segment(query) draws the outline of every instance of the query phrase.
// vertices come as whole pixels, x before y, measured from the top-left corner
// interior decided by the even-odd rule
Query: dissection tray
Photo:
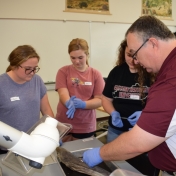
[[[59,163],[61,167],[65,174],[65,176],[87,176],[86,174],[80,173],[76,171],[74,171],[69,168],[64,164],[63,163]],[[102,163],[98,165],[101,168],[111,173],[118,168],[117,167],[117,166],[114,165],[113,162],[102,162]],[[70,151],[73,155],[79,158],[82,158],[83,157],[83,153],[87,150],[92,148],[86,148],[84,149],[72,151]]]

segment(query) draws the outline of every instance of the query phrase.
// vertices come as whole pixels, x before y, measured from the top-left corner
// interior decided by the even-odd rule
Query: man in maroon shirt
[[[165,24],[153,16],[142,16],[133,23],[126,33],[126,37],[129,50],[131,56],[136,64],[139,64],[149,72],[157,73],[156,82],[150,87],[147,103],[136,125],[128,132],[124,133],[113,141],[99,148],[95,148],[84,152],[83,159],[90,167],[94,166],[105,160],[126,160],[134,157],[148,151],[150,162],[157,168],[163,171],[161,176],[172,175],[176,174],[176,102],[176,42],[174,34],[169,30]]]

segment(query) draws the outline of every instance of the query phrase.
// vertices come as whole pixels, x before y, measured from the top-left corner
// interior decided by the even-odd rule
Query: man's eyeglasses
[[[145,44],[149,39],[146,39],[145,41],[137,50],[131,57],[135,60],[136,60],[136,57],[138,52]]]
[[[22,67],[20,64],[19,67],[23,68],[25,70],[25,74],[28,75],[32,73],[33,71],[33,73],[37,73],[40,69],[39,67],[35,67],[34,69],[25,67]]]

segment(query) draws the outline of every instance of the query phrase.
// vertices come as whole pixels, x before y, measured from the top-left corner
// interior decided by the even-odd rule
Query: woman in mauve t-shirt
[[[96,114],[95,109],[101,106],[101,97],[104,86],[105,83],[101,74],[99,71],[93,68],[89,67],[88,63],[89,49],[87,42],[83,39],[76,38],[71,41],[68,47],[68,51],[72,64],[63,67],[59,69],[56,78],[56,90],[59,94],[59,102],[57,107],[57,111],[56,118],[59,121],[63,123],[70,123],[73,127],[70,133],[62,139],[63,142],[77,139],[81,139],[91,137],[94,133],[96,129]]]

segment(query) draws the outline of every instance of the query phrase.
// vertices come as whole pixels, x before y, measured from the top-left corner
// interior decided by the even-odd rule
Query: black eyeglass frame
[[[144,42],[136,51],[131,57],[135,60],[137,60],[135,56],[136,56],[138,52],[145,44],[149,39],[149,38],[144,41]]]
[[[35,67],[35,69],[31,69],[23,67],[20,65],[18,66],[22,68],[25,70],[25,73],[27,75],[28,75],[32,73],[33,71],[34,74],[38,72],[40,69],[39,67]],[[29,71],[30,70],[29,74],[28,72],[27,74],[26,71]]]

